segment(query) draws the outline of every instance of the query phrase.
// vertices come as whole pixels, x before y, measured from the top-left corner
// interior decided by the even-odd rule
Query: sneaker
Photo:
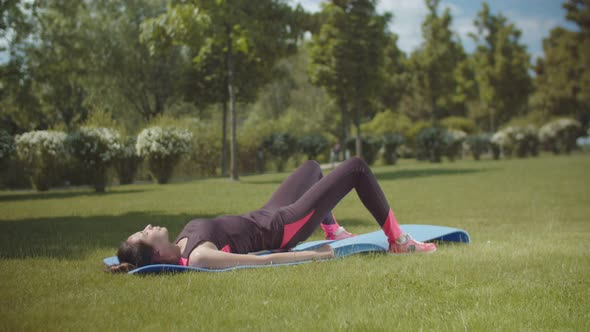
[[[340,226],[335,232],[331,233],[325,233],[325,239],[328,240],[340,240],[356,236],[355,234],[350,233],[346,231],[344,227]]]
[[[436,244],[432,243],[425,243],[414,240],[409,234],[404,234],[405,238],[404,242],[400,244],[397,242],[391,243],[388,252],[390,253],[397,254],[420,253],[431,253],[437,250]]]

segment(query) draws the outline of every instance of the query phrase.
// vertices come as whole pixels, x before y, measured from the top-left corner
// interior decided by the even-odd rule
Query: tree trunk
[[[234,64],[232,42],[232,28],[227,25],[227,30],[228,41],[227,45],[228,49],[227,53],[228,61],[227,67],[228,71],[228,86],[229,102],[231,125],[230,160],[230,178],[235,181],[239,180],[237,165],[236,122],[237,124],[235,102],[234,79]]]
[[[222,136],[221,159],[221,172],[222,176],[227,176],[227,120],[227,113],[228,109],[227,104],[227,100],[224,100],[222,104],[223,111],[222,122]]]
[[[494,108],[490,108],[490,129],[494,134],[496,131],[496,121],[494,112]]]
[[[494,109],[492,106],[490,109],[489,107],[490,121],[490,129],[493,134],[495,131],[495,118]]]
[[[342,154],[342,159],[340,160],[345,160],[346,156],[345,152],[346,150],[347,129],[346,116],[346,103],[343,97],[339,97],[339,106],[341,114],[341,131],[342,129],[340,140],[340,150]]]
[[[356,143],[356,155],[361,158],[362,158],[362,145],[361,138],[360,117],[360,107],[359,102],[357,97],[355,101],[355,124],[357,132]]]

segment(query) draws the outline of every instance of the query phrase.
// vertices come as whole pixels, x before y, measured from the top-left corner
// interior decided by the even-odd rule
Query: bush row
[[[34,131],[13,137],[0,130],[0,167],[5,169],[7,165],[22,166],[34,188],[40,191],[48,190],[62,174],[76,168],[84,177],[85,183],[92,185],[97,192],[104,191],[108,181],[107,171],[113,168],[121,184],[132,183],[139,167],[143,162],[152,179],[162,184],[168,182],[176,166],[184,159],[189,163],[186,168],[204,175],[214,175],[221,156],[221,149],[217,135],[201,125],[184,128],[169,125],[148,127],[136,136],[124,136],[115,130],[103,127],[82,127],[70,133],[55,131]],[[452,118],[446,124],[457,129],[449,129],[441,127],[418,126],[414,137],[410,141],[400,134],[364,135],[361,139],[363,158],[372,165],[380,156],[384,164],[394,164],[399,156],[414,156],[418,159],[439,163],[444,155],[451,161],[470,151],[474,159],[478,160],[482,154],[489,151],[495,159],[502,157],[537,155],[541,147],[556,153],[569,153],[575,146],[581,127],[580,123],[572,119],[560,119],[547,123],[539,129],[533,126],[507,127],[493,134],[467,134],[463,129],[471,131],[469,124]],[[309,159],[315,159],[326,152],[330,143],[323,135],[307,135],[299,139],[288,133],[275,132],[254,144],[248,144],[238,148],[238,158],[241,171],[264,171],[265,160],[274,160],[278,171],[283,171],[287,160],[298,153],[303,153]],[[351,152],[355,151],[356,137],[350,137],[344,145]]]
[[[33,131],[12,137],[5,132],[0,132],[0,164],[4,167],[15,154],[16,161],[21,164],[30,180],[31,185],[38,191],[47,191],[65,171],[77,167],[88,183],[92,185],[97,192],[103,192],[108,182],[108,170],[114,168],[121,184],[132,183],[141,160],[145,161],[152,177],[159,183],[166,183],[171,176],[172,170],[182,156],[187,154],[191,147],[192,133],[182,129],[153,127],[144,129],[137,137],[123,137],[115,130],[102,127],[82,127],[69,133],[59,131]]]

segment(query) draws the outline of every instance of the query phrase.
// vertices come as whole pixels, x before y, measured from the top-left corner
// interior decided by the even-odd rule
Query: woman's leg
[[[263,207],[267,209],[275,209],[292,204],[296,201],[308,190],[316,183],[324,177],[320,166],[318,162],[314,160],[307,160],[302,164],[291,174],[285,179]],[[321,220],[322,227],[327,235],[334,232],[340,228],[331,210],[325,214]]]
[[[330,173],[318,181],[293,203],[278,209],[284,223],[284,233],[281,248],[290,248],[309,237],[320,224],[325,215],[335,207],[338,202],[354,188],[361,201],[382,228],[388,238],[391,250],[395,251],[396,240],[405,239],[386,198],[374,175],[365,161],[356,156],[345,161]],[[414,248],[417,251],[431,251],[433,244],[416,244],[427,246]],[[411,247],[408,251],[414,251]]]

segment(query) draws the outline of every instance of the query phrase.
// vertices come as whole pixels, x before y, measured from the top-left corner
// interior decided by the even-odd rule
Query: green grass
[[[0,192],[0,330],[103,330],[140,328],[144,330],[224,330],[228,329],[305,330],[353,329],[360,330],[590,330],[590,154],[578,154],[570,156],[542,156],[538,158],[475,162],[471,160],[435,165],[403,160],[397,167],[379,166],[373,168],[400,223],[436,224],[464,228],[470,233],[473,243],[468,245],[441,245],[433,255],[395,256],[380,254],[359,255],[327,262],[221,273],[192,273],[150,276],[113,275],[102,272],[102,258],[113,255],[120,240],[147,223],[167,226],[174,237],[190,218],[242,213],[261,206],[288,173],[246,176],[237,184],[221,178],[163,185],[135,185],[110,188],[109,193],[98,195],[86,190],[57,190],[44,193]],[[377,225],[353,192],[334,209],[337,219],[352,232],[361,233],[377,230]],[[317,231],[311,239],[319,239],[322,235]]]

